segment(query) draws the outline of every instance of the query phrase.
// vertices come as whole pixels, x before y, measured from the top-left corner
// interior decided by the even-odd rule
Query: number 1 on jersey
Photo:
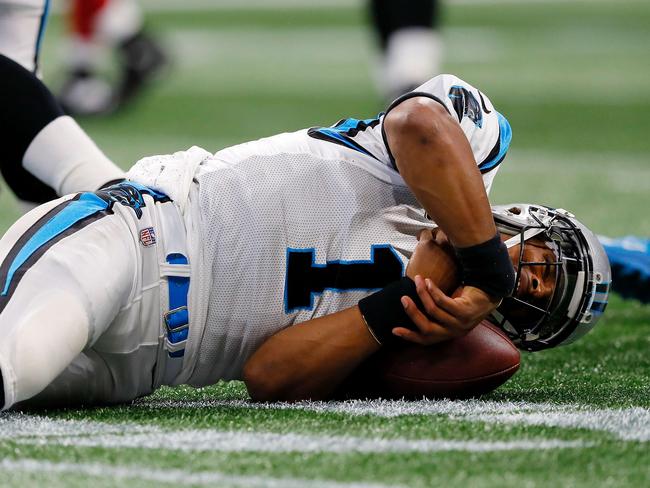
[[[313,308],[314,295],[322,293],[326,290],[341,292],[360,290],[374,290],[382,288],[391,282],[401,278],[404,270],[402,261],[391,245],[387,244],[371,245],[369,260],[347,261],[340,260],[334,261],[328,261],[324,264],[317,264],[315,260],[316,252],[314,248],[301,249],[287,248],[287,268],[285,286],[285,312],[290,313],[300,310],[309,310]]]

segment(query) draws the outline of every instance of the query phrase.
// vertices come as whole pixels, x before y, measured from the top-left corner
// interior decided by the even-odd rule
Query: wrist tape
[[[421,311],[423,306],[417,294],[415,282],[406,276],[399,280],[389,284],[381,290],[360,300],[358,304],[362,315],[371,333],[381,345],[391,345],[399,342],[400,338],[392,334],[392,329],[396,327],[403,327],[413,330],[418,330],[406,313],[401,302],[401,297],[405,295],[412,299]]]
[[[455,248],[462,268],[462,285],[476,287],[495,297],[502,298],[511,294],[515,285],[515,272],[505,244],[501,240],[498,232],[493,238],[481,244],[465,248]]]

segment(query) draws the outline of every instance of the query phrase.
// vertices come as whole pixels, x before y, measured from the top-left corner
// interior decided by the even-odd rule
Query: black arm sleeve
[[[0,171],[9,186],[19,199],[37,203],[42,203],[57,198],[56,192],[24,169],[22,165],[23,156],[32,141],[44,127],[64,113],[50,91],[37,77],[17,63],[0,54],[0,137],[4,144],[3,150],[0,156]]]

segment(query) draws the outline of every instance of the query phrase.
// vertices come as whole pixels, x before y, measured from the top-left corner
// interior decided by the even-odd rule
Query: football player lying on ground
[[[123,178],[124,172],[110,161],[72,118],[66,116],[48,89],[29,71],[7,57],[0,55],[0,92],[13,95],[4,98],[0,107],[0,132],[9,143],[5,145],[4,154],[0,161],[0,169],[7,183],[19,199],[26,204],[22,208],[33,208],[34,204],[43,203],[65,194],[100,188]],[[639,252],[638,245],[631,249],[626,244],[622,246],[612,244],[611,239],[603,237],[617,276],[614,289],[627,298],[634,298],[650,303],[650,274],[648,262],[649,250]],[[449,97],[458,116],[465,125],[460,125],[470,138],[472,128],[468,120],[482,121],[481,109],[475,105],[475,97],[457,85],[450,88]],[[509,131],[499,129],[497,142],[490,154],[499,158],[486,158],[480,166],[487,191],[509,144]],[[373,147],[384,144],[382,139],[365,137],[362,129],[358,135],[352,131],[333,130],[331,135],[339,139],[338,143],[352,147],[356,138]],[[470,140],[475,157],[479,157],[484,144],[478,142],[482,137],[489,142],[494,136],[495,131],[479,131]],[[387,156],[385,149],[378,152],[384,162]],[[17,41],[10,36],[7,40],[12,46]],[[379,117],[379,126],[384,121]],[[380,131],[374,131],[376,137]]]
[[[297,249],[288,251],[286,269],[269,269],[287,249],[272,249],[275,239],[262,239],[249,230],[225,238],[250,240],[252,254],[224,252],[211,267],[215,279],[223,278],[224,283],[211,282],[208,289],[195,292],[211,295],[207,315],[216,319],[208,324],[190,324],[200,331],[199,355],[192,364],[201,371],[190,371],[192,385],[210,384],[221,378],[235,379],[243,376],[254,399],[325,398],[360,362],[383,345],[389,347],[401,338],[429,345],[458,333],[441,328],[416,309],[413,300],[420,298],[427,313],[435,317],[454,305],[432,282],[425,283],[416,273],[434,277],[445,290],[455,286],[453,255],[444,235],[415,208],[402,204],[366,217],[368,223],[383,223],[375,240],[353,235],[344,246],[351,253],[355,244],[371,250],[369,260],[327,262],[320,267],[312,265],[313,249]],[[175,346],[187,348],[187,311],[167,304],[166,328],[161,328],[157,299],[161,289],[156,269],[161,245],[173,262],[186,253],[183,244],[174,240],[181,224],[175,207],[159,195],[127,183],[99,193],[53,203],[35,211],[62,220],[89,200],[105,208],[112,204],[116,213],[96,220],[74,233],[74,241],[62,240],[43,255],[22,275],[12,277],[21,282],[7,303],[0,324],[7,337],[1,356],[5,381],[12,381],[4,391],[21,400],[45,381],[53,381],[32,403],[48,406],[123,402],[147,393],[179,372]],[[523,348],[546,348],[575,339],[594,325],[606,298],[607,260],[593,235],[568,215],[522,205],[495,208],[495,216],[503,235],[516,234],[508,242],[511,257],[518,267],[518,287],[515,296],[499,308],[510,319],[504,326]],[[187,267],[167,265],[169,303],[188,292]],[[30,248],[30,240],[57,221],[53,218],[41,219],[22,239],[22,249]],[[384,283],[394,278],[398,280],[375,294],[357,288],[374,288],[371,282]],[[405,255],[411,255],[405,274],[415,278],[415,285],[399,278]],[[303,312],[287,314],[286,307],[305,304]],[[330,232],[326,246],[336,247],[337,235]],[[150,225],[155,218],[161,227],[157,238]],[[57,378],[57,367],[65,366],[66,358],[73,361]],[[408,230],[406,234],[390,229],[395,224]],[[267,194],[251,203],[262,206]],[[346,306],[365,295],[358,306]],[[402,300],[412,324],[402,313]],[[332,279],[332,291],[326,290],[327,280]],[[11,228],[10,234],[20,235],[20,229]],[[304,286],[294,289],[293,279]],[[240,272],[251,279],[240,280]],[[233,313],[220,309],[229,305]]]
[[[432,282],[426,283],[417,275],[435,278],[446,291],[454,286],[452,254],[444,251],[446,238],[403,191],[398,191],[373,176],[355,173],[359,186],[347,189],[352,198],[343,206],[322,183],[350,183],[330,178],[340,170],[329,161],[274,161],[260,157],[234,168],[212,158],[202,162],[212,168],[191,187],[186,218],[169,198],[136,182],[126,182],[99,192],[74,195],[41,206],[18,221],[0,242],[2,297],[0,301],[0,368],[4,382],[5,407],[90,405],[128,402],[163,385],[209,385],[221,380],[244,379],[253,398],[266,400],[325,399],[354,368],[380,347],[392,347],[399,339],[428,345],[464,333],[464,326],[440,326],[446,315],[454,316],[457,305]],[[593,326],[607,301],[608,262],[596,238],[572,217],[541,208],[519,205],[494,211],[501,232],[509,236],[510,255],[517,264],[519,285],[513,298],[506,298],[499,310],[507,319],[501,325],[523,348],[538,349],[572,341]],[[185,235],[184,224],[192,231],[202,222],[211,224],[200,234]],[[321,174],[321,181],[310,183],[300,175]],[[300,210],[296,204],[309,198],[313,205]],[[365,196],[367,187],[384,202]],[[413,305],[419,300],[426,316]]]
[[[347,119],[330,128],[314,128],[236,146],[212,155],[200,150],[144,160],[131,171],[134,183],[97,192],[73,195],[40,207],[13,226],[0,244],[0,325],[11,339],[0,344],[0,363],[7,405],[32,397],[47,386],[40,398],[80,403],[122,402],[150,392],[161,384],[206,384],[241,376],[244,362],[263,341],[281,328],[351,306],[368,293],[399,278],[415,241],[414,232],[422,227],[424,207],[449,237],[461,262],[464,286],[444,313],[433,317],[447,337],[464,333],[480,322],[514,287],[514,271],[505,246],[498,236],[485,193],[511,141],[508,123],[479,91],[459,79],[448,75],[436,78],[396,102],[376,120]]]
[[[253,144],[231,147],[230,157],[245,159],[250,151],[268,154],[277,151],[345,161],[370,173],[380,173],[394,185],[408,187],[424,209],[435,219],[456,247],[469,256],[479,253],[489,265],[479,263],[471,267],[462,294],[457,299],[462,309],[463,326],[470,329],[495,309],[500,299],[511,291],[514,284],[514,272],[504,247],[500,243],[491,216],[487,193],[510,144],[511,130],[505,118],[494,109],[487,97],[470,85],[452,75],[441,75],[395,101],[384,114],[369,120],[344,119],[333,127],[317,127],[289,136],[264,139]],[[55,193],[62,194],[95,189],[111,182],[122,173],[108,160],[99,162],[84,153],[76,158],[77,147],[66,147],[69,134],[57,124],[65,117],[49,91],[39,80],[18,64],[0,54],[0,91],[16,95],[2,99],[0,133],[7,134],[12,143],[7,156],[0,159],[0,168],[8,184],[20,198],[46,203]]]
[[[131,364],[153,369],[150,347],[158,336],[124,331],[117,343],[99,339],[113,320],[135,322],[144,330],[152,317],[134,319],[140,309],[164,308],[168,334],[165,353],[169,356],[161,384],[213,382],[215,357],[229,364],[216,377],[240,377],[242,364],[229,356],[247,357],[266,332],[328,312],[325,305],[312,312],[311,287],[377,289],[401,276],[409,246],[401,243],[405,235],[414,243],[414,236],[399,227],[399,220],[389,221],[391,207],[404,205],[428,211],[452,242],[463,265],[463,286],[453,313],[438,320],[442,325],[469,331],[491,312],[514,287],[514,268],[496,231],[486,193],[510,143],[510,126],[481,92],[454,76],[439,76],[393,103],[385,115],[369,120],[346,119],[334,127],[317,127],[225,149],[214,156],[197,149],[169,158],[152,158],[135,167],[131,178],[151,188],[128,186],[94,194],[86,193],[44,206],[16,224],[3,241],[0,301],[0,327],[28,331],[0,345],[0,363],[8,404],[34,395],[70,364],[77,354],[91,347],[123,359],[138,357]],[[41,333],[34,323],[40,312],[52,317],[54,304],[63,307],[58,323],[50,322],[47,331],[60,333],[61,343],[50,356],[40,353],[33,356],[52,365],[41,369],[42,377],[27,381],[27,396],[13,394],[18,368],[8,358],[32,362],[32,356],[19,351],[24,337]],[[339,273],[305,273],[312,268],[308,249],[313,249],[314,263],[368,261],[371,279],[361,283],[338,283]],[[227,324],[229,334],[205,335],[212,340],[207,351],[201,351],[205,323],[214,326]],[[43,280],[37,290],[26,284],[42,270],[58,283],[54,293]],[[47,97],[47,90],[32,77],[24,80],[35,97]],[[283,298],[287,294],[280,315],[269,313],[269,299]],[[2,159],[3,171],[21,170],[21,160]],[[21,111],[7,100],[7,112],[22,124]],[[346,307],[361,298],[358,293],[342,293]],[[22,75],[13,62],[1,64],[17,79]],[[92,369],[105,360],[90,354],[86,367]],[[22,305],[33,311],[18,320],[13,313]],[[171,290],[161,302],[154,289],[158,286]],[[65,266],[52,273],[49,257]],[[127,229],[137,230],[136,247],[129,246],[132,235]],[[256,335],[241,325],[259,323]],[[134,208],[126,215],[116,201]],[[134,396],[145,391],[138,383]],[[156,261],[148,263],[142,250]],[[106,400],[118,398],[97,393]],[[138,268],[147,274],[138,278]]]

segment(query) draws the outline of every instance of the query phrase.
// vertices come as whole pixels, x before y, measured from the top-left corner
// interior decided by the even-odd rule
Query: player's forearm
[[[467,247],[484,242],[493,237],[496,231],[483,181],[468,141],[459,125],[446,111],[443,106],[430,99],[418,97],[407,100],[392,110],[386,117],[384,125],[388,142],[400,173],[419,201],[435,221],[446,233],[456,247]]]
[[[255,400],[270,401],[310,399],[322,399],[328,397],[346,376],[366,358],[378,349],[379,345],[369,332],[357,307],[355,306],[340,312],[292,326],[269,338],[253,355],[247,362],[244,369],[244,380],[251,396]]]

